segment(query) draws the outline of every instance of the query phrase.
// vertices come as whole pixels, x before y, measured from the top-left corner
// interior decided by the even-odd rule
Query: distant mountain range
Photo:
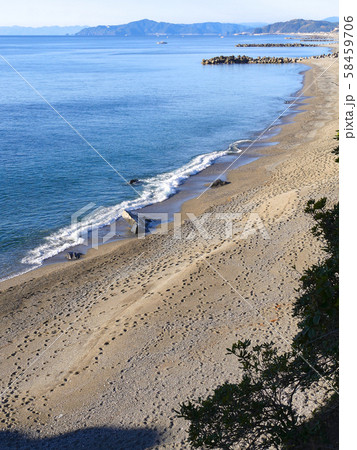
[[[75,34],[78,36],[137,36],[160,35],[233,35],[233,34],[251,30],[258,26],[266,25],[265,23],[261,24],[253,23],[237,24],[229,23],[211,22],[188,24],[176,24],[164,22],[159,22],[146,19],[138,21],[132,22],[123,25],[101,26],[86,28]]]
[[[322,20],[335,23],[337,23],[339,22],[339,17],[337,16],[331,16],[333,17],[329,17]]]
[[[326,20],[322,21],[309,20],[299,19],[296,19],[285,22],[279,22],[269,25],[253,29],[253,33],[258,34],[266,33],[269,34],[273,34],[280,33],[278,34],[301,33],[328,32],[329,32],[338,27],[338,22],[334,23]]]
[[[260,22],[242,23],[237,24],[231,23],[209,22],[189,24],[176,24],[164,22],[158,22],[146,19],[132,22],[127,24],[107,26],[103,25],[94,27],[72,26],[65,27],[55,26],[37,27],[39,28],[14,26],[10,27],[0,27],[0,35],[65,35],[88,36],[136,36],[171,35],[222,35],[226,36],[244,32],[257,34],[266,33],[272,34],[279,33],[297,33],[328,32],[338,27],[338,23],[339,17],[329,17],[323,20],[312,20],[296,19],[285,22],[280,22],[269,24]]]
[[[72,35],[78,32],[83,29],[83,26],[69,26],[65,27],[57,26],[33,27],[23,27],[19,26],[3,27],[0,26],[0,35],[38,35],[36,36],[43,35],[65,35],[69,34]]]
[[[101,26],[86,28],[75,34],[78,36],[138,36],[161,35],[230,35],[245,32],[258,34],[265,33],[273,34],[278,33],[298,33],[328,32],[338,27],[338,24],[327,20],[321,21],[298,19],[291,20],[286,22],[278,22],[270,25],[264,24],[248,23],[240,24],[211,22],[188,24],[175,24],[164,22],[159,22],[145,19],[122,25]]]

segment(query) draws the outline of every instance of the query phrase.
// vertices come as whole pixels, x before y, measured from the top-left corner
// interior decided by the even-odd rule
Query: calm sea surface
[[[211,164],[234,142],[250,138],[270,124],[286,107],[285,103],[302,85],[302,66],[298,64],[277,65],[201,66],[201,59],[224,54],[305,56],[327,52],[325,48],[234,48],[237,42],[295,42],[284,40],[284,36],[243,37],[237,36],[222,39],[215,37],[164,37],[168,45],[157,45],[156,41],[163,38],[67,37],[0,37],[0,52],[25,80],[0,59],[1,100],[0,105],[0,279],[40,265],[46,258],[82,241],[71,222],[71,215],[92,202],[92,208],[104,207],[90,219],[99,225],[107,224],[119,217],[123,208],[133,208],[163,200],[179,190],[181,182]],[[75,129],[87,143],[36,93],[35,88]],[[144,180],[133,190],[122,178]],[[96,153],[95,149],[110,163],[111,167]],[[87,225],[84,220],[81,225],[83,231]]]

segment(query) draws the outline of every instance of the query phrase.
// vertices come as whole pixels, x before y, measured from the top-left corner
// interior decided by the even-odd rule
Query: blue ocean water
[[[284,36],[237,36],[221,39],[217,37],[169,37],[166,45],[157,45],[157,38],[63,37],[0,37],[0,53],[19,73],[0,59],[1,102],[0,107],[0,279],[40,265],[47,258],[79,242],[78,234],[71,225],[71,216],[89,203],[105,207],[94,219],[101,226],[119,217],[123,208],[132,208],[163,200],[177,191],[183,180],[207,166],[224,153],[232,142],[249,138],[270,124],[287,106],[283,103],[302,86],[301,64],[279,65],[201,66],[201,59],[223,54],[305,56],[327,52],[325,48],[233,48],[237,42],[284,42]],[[121,177],[127,179],[138,178],[145,181],[133,190]],[[49,105],[66,119],[67,124]],[[111,168],[94,150],[102,155]],[[87,143],[68,124],[72,125]]]

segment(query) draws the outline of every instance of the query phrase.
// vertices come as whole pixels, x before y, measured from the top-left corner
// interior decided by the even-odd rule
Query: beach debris
[[[138,215],[132,212],[124,210],[122,214],[122,218],[128,223],[131,228],[131,232],[135,234],[139,233],[138,232]]]
[[[67,252],[66,255],[66,259],[69,260],[77,260],[81,258],[82,254],[83,253],[75,252]]]
[[[139,226],[141,231],[147,231],[149,226],[153,221],[150,217],[145,217],[145,215],[144,214],[140,214],[130,211],[128,211],[124,210],[122,214],[122,218],[128,223],[131,228],[131,232],[134,234],[138,234],[139,230]]]
[[[210,188],[214,188],[223,186],[231,183],[227,182],[229,181],[220,180],[222,179],[218,179],[216,180],[210,184]]]

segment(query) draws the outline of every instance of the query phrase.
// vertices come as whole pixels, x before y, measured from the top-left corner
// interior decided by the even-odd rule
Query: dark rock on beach
[[[67,260],[76,260],[81,259],[79,258],[83,255],[81,253],[77,252],[67,252],[66,257]]]
[[[229,181],[220,180],[222,179],[219,179],[215,180],[215,181],[211,183],[210,188],[214,188],[223,186],[231,183],[227,182]]]

